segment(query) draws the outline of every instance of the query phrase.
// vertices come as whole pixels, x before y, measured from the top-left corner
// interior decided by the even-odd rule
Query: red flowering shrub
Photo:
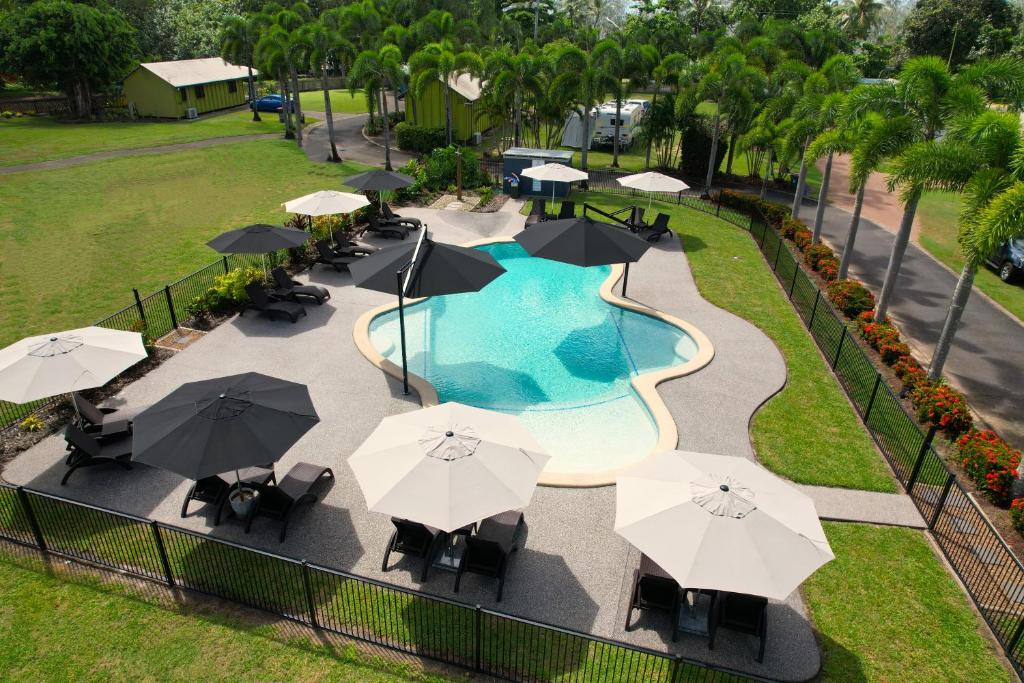
[[[1010,508],[1010,517],[1013,528],[1019,533],[1024,535],[1024,498],[1017,498],[1012,501]]]
[[[826,282],[830,282],[836,280],[838,276],[839,262],[834,256],[818,260],[818,271],[821,276]]]
[[[982,431],[972,429],[958,439],[957,444],[959,448],[961,463],[965,471],[979,488],[983,490],[994,503],[1004,505],[1009,502],[1013,483],[1017,476],[1017,469],[1020,463],[1021,452],[1011,447],[993,432],[988,430]],[[1015,514],[1011,509],[1011,518]],[[1023,514],[1018,510],[1017,515]]]
[[[920,420],[937,426],[948,439],[955,440],[962,434],[971,429],[973,425],[973,419],[970,413],[964,395],[940,381],[934,382],[923,381],[917,384],[911,393],[911,400],[917,411],[917,415]]]
[[[898,330],[890,324],[871,321],[863,324],[859,325],[861,335],[874,350],[880,351],[882,346],[894,344],[900,342],[900,336]]]
[[[804,260],[814,271],[819,271],[821,262],[825,259],[834,258],[832,250],[828,246],[819,243],[808,246],[804,251]]]
[[[900,358],[908,356],[910,352],[909,346],[902,342],[887,342],[880,345],[878,349],[881,359],[885,364],[891,366],[895,364]]]
[[[830,301],[848,318],[855,318],[864,312],[873,309],[875,301],[874,295],[861,284],[852,280],[836,280],[829,283],[827,287],[827,293]]]
[[[866,310],[855,316],[854,321],[859,331],[862,331],[864,326],[874,322],[874,312],[872,308],[871,310]]]
[[[810,245],[813,237],[813,233],[805,228],[799,228],[794,233],[792,239],[799,250],[802,251]]]
[[[779,223],[779,230],[783,237],[792,240],[796,232],[800,230],[807,230],[804,224],[798,220],[790,218],[789,216],[783,216]]]
[[[908,387],[912,389],[921,382],[926,380],[927,374],[918,361],[908,354],[901,357],[892,364],[892,368],[899,379]]]

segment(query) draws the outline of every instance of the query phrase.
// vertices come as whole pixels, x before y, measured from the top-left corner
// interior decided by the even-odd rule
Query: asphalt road
[[[365,139],[362,134],[362,129],[367,120],[368,114],[335,114],[333,118],[335,131],[335,143],[343,160],[352,161],[375,166],[384,166],[384,148]],[[326,124],[318,124],[305,133],[303,148],[310,160],[316,162],[326,162],[330,157],[330,148]],[[391,154],[392,166],[397,169],[412,157],[394,147],[392,142]],[[324,112],[306,112],[309,116],[321,119],[325,117]]]

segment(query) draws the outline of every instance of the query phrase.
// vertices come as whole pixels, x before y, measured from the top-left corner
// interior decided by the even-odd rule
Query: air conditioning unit
[[[482,139],[482,132],[474,132],[472,135],[472,144],[475,146],[480,146]]]
[[[187,119],[198,119],[198,113],[197,108],[193,107],[187,108],[185,113]]]

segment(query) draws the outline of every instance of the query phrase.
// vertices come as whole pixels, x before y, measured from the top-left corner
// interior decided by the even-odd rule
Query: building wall
[[[127,100],[133,103],[137,114],[144,117],[175,118],[184,118],[187,107],[195,107],[199,114],[246,104],[248,88],[245,79],[176,88],[145,69],[139,68],[132,72],[124,81],[124,92]],[[231,92],[231,83],[234,83],[234,92]]]
[[[176,89],[179,109],[178,117],[184,117],[186,107],[195,107],[199,114],[237,106],[245,104],[247,100],[247,85],[244,79],[235,81],[226,81]],[[231,84],[234,84],[234,92],[231,92]],[[200,92],[203,96],[199,97]]]
[[[406,108],[407,116],[412,123],[419,126],[445,128],[444,85],[438,80],[429,86],[422,94],[418,96],[411,92],[407,96]],[[471,104],[463,97],[452,89],[451,97],[453,134],[460,143],[470,140],[473,132],[487,130],[492,126],[486,117],[474,120],[479,104],[475,103]],[[415,116],[411,115],[415,110]]]

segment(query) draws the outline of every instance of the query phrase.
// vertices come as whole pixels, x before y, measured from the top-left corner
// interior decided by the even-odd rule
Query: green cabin
[[[129,106],[138,116],[164,118],[195,118],[204,113],[243,105],[249,100],[247,67],[234,65],[218,57],[160,62],[142,63],[124,79],[123,91]],[[254,78],[258,73],[253,69]]]
[[[479,102],[483,86],[480,80],[467,74],[461,74],[454,78],[450,78],[447,85],[451,93],[452,123],[454,138],[460,142],[474,142],[474,133],[483,132],[491,128],[492,124],[486,115],[480,115]],[[407,96],[406,108],[407,119],[414,125],[436,128],[445,128],[444,82],[439,77],[436,83],[430,84],[422,94],[418,96],[411,92]]]

